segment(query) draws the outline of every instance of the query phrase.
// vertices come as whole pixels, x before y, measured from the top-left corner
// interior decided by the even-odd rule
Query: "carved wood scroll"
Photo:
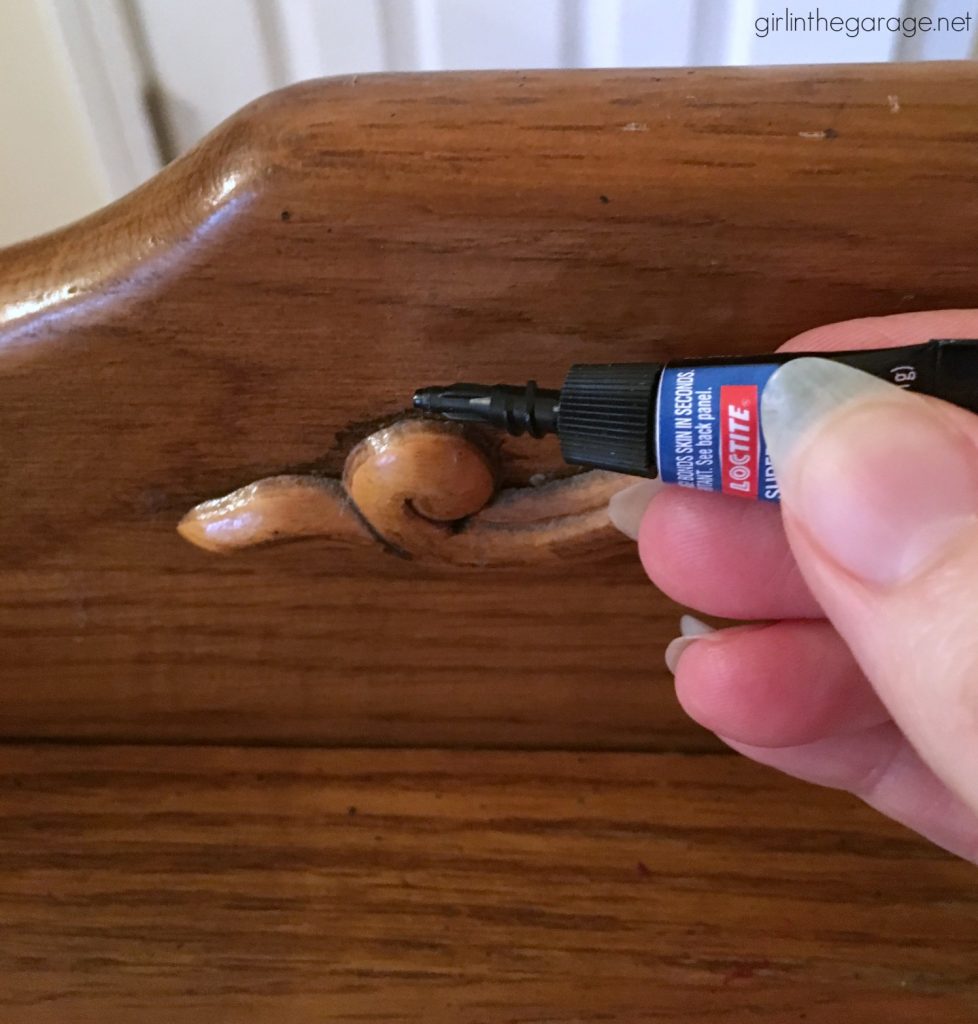
[[[497,475],[493,457],[459,425],[406,419],[365,438],[349,453],[341,480],[316,475],[283,475],[266,478],[190,509],[177,530],[188,541],[210,552],[229,553],[258,545],[317,537],[341,546],[379,544],[397,555],[454,565],[491,566],[517,565],[616,550],[622,541],[607,517],[607,502],[613,494],[634,481],[622,475],[595,471],[543,483],[539,486],[497,490]]]

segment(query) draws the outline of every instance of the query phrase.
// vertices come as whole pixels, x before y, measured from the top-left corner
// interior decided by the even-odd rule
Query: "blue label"
[[[657,460],[661,479],[665,482],[703,491],[712,491],[754,500],[779,501],[779,492],[760,426],[760,397],[766,383],[779,364],[760,363],[666,367],[661,374],[657,412]]]

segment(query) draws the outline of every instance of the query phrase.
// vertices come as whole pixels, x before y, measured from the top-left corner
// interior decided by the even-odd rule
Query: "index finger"
[[[978,336],[978,309],[949,309],[863,318],[823,325],[801,333],[779,347],[778,351],[793,351],[816,352],[880,348],[914,344],[941,338],[970,338]]]

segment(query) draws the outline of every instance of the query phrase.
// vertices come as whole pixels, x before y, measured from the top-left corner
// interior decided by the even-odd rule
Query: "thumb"
[[[844,365],[826,360],[803,358],[787,363],[771,377],[762,398],[762,425],[782,494],[783,519],[793,552],[810,588],[909,741],[937,775],[971,808],[978,812],[978,417],[939,401],[910,393]]]

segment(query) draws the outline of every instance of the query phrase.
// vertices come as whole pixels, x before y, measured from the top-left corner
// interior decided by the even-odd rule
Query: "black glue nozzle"
[[[427,387],[414,392],[413,403],[415,408],[425,413],[436,414],[455,421],[484,423],[502,429],[515,437],[527,433],[536,438],[557,432],[560,391],[538,388],[533,380],[523,387],[458,383],[442,387]]]
[[[540,389],[533,380],[524,387],[459,383],[444,387],[426,387],[414,393],[414,406],[421,411],[459,421],[485,423],[517,436],[527,433],[534,437],[557,433],[566,462],[644,476],[656,475],[654,414],[656,388],[662,365],[647,363],[643,364],[577,364],[571,368],[560,391]]]

